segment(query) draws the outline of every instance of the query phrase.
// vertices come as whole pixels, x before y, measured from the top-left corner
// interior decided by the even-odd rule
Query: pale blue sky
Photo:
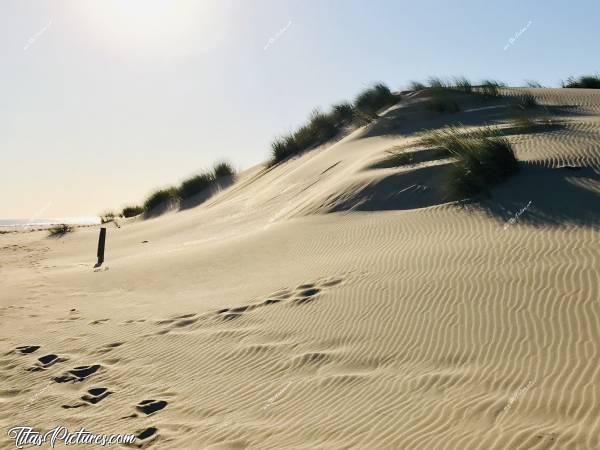
[[[139,201],[153,188],[174,183],[224,157],[242,169],[267,159],[271,138],[301,123],[312,108],[350,98],[373,81],[383,81],[394,89],[404,88],[409,80],[463,74],[472,79],[495,78],[517,86],[529,78],[554,87],[565,77],[599,71],[598,54],[600,3],[595,1],[419,1],[312,1],[70,0],[4,0],[0,5],[0,51],[3,61],[0,72],[0,143],[2,163],[0,218],[93,214]],[[531,20],[531,24],[507,50],[503,49]]]

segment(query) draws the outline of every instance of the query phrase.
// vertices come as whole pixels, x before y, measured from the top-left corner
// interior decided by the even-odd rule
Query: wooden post
[[[97,267],[101,266],[104,261],[105,242],[106,234],[106,228],[102,227],[101,226],[100,231],[98,245],[97,257],[98,259],[97,263],[95,267]]]

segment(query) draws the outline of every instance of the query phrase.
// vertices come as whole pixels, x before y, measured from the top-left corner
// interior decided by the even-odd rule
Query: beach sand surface
[[[19,424],[45,430],[58,426],[109,434],[133,433],[139,436],[133,448],[202,449],[600,449],[600,151],[600,91],[572,89],[528,89],[547,108],[544,125],[527,132],[510,129],[508,108],[489,108],[441,116],[422,110],[423,94],[411,94],[370,126],[353,131],[342,139],[267,170],[257,166],[242,173],[236,183],[196,207],[145,220],[108,224],[105,263],[95,270],[98,227],[81,228],[60,238],[48,238],[46,231],[0,234],[0,448],[15,448],[6,430]],[[490,122],[505,127],[522,166],[518,175],[493,189],[490,196],[477,203],[461,206],[449,199],[441,183],[450,161],[424,158],[409,166],[385,168],[381,161],[389,148],[414,145],[416,131],[459,121],[468,127]],[[505,100],[490,100],[482,106],[502,105]]]

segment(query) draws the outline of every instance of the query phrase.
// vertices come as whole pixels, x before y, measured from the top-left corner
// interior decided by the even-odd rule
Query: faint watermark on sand
[[[292,24],[292,23],[291,19],[286,26],[280,30],[273,36],[270,38],[264,48],[265,51],[272,45],[289,29]]]
[[[526,211],[528,210],[533,201],[529,201],[527,205],[518,211],[517,212],[514,217],[508,220],[508,222],[504,225],[503,229],[505,230],[511,225],[515,224],[518,220],[521,215]]]
[[[273,403],[274,402],[286,391],[292,383],[293,382],[288,382],[288,384],[284,387],[267,401],[265,405],[260,409],[263,410],[263,411],[270,407]]]
[[[24,51],[27,51],[29,47],[35,43],[39,37],[47,31],[52,24],[53,20],[54,19],[51,19],[46,26],[45,26],[34,35],[28,39],[28,41],[24,48]]]
[[[509,410],[514,402],[523,395],[533,386],[534,382],[530,380],[526,386],[521,388],[510,397],[508,402],[506,406],[504,407],[503,412]]]
[[[531,20],[530,20],[527,25],[517,32],[515,33],[513,37],[509,38],[508,42],[509,43],[503,47],[505,51],[514,44],[525,31],[531,26],[532,22]]]
[[[28,217],[27,223],[23,226],[26,227],[32,226],[32,221],[41,217],[41,215],[47,211],[52,205],[52,201],[49,201],[47,204],[37,211],[34,215],[29,218]]]
[[[23,407],[23,411],[27,410],[33,403],[35,403],[39,396],[44,392],[49,389],[53,387],[53,381],[49,381],[43,388],[35,393],[31,398],[27,404]]]

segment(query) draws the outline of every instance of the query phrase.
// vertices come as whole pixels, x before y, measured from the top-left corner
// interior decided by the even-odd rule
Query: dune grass
[[[600,75],[596,74],[597,75],[585,75],[578,78],[570,77],[565,82],[561,83],[563,88],[577,88],[596,89],[600,89]]]
[[[300,152],[297,146],[293,135],[288,134],[281,136],[277,137],[271,144],[271,148],[272,158],[270,164],[271,165],[275,164],[284,160]],[[308,133],[308,130],[304,130],[304,132]]]
[[[480,85],[475,91],[477,93],[489,98],[497,98],[501,97],[500,87],[505,87],[504,83],[494,80],[483,80]]]
[[[524,94],[519,96],[518,99],[518,106],[522,109],[531,109],[536,107],[539,106],[539,105],[535,97],[530,93],[526,93]]]
[[[285,135],[278,137],[271,143],[272,157],[272,165],[327,141],[332,138],[338,133],[342,126],[348,122],[349,113],[346,105],[339,104],[328,114],[322,112],[318,109],[314,109],[310,115],[307,123],[296,130]],[[352,116],[355,112],[351,110]]]
[[[123,208],[121,214],[124,218],[128,218],[136,216],[143,213],[145,209],[141,206],[134,205],[136,206],[127,206]]]
[[[342,126],[351,123],[354,117],[354,107],[348,102],[344,102],[333,105],[331,115],[333,119],[337,126]]]
[[[415,91],[422,90],[426,89],[428,86],[421,82],[417,81],[410,81],[408,86],[409,90]]]
[[[235,177],[235,171],[230,163],[226,161],[220,161],[215,164],[211,170],[201,172],[183,180],[179,186],[158,190],[149,195],[144,203],[143,207],[135,206],[124,208],[123,213],[123,217],[131,217],[139,214],[142,212],[148,214],[155,211],[160,208],[166,208],[178,204],[183,200],[186,200],[208,189],[219,179],[225,177]]]
[[[443,79],[439,77],[430,77],[428,80],[428,87],[431,89],[445,89],[450,87],[448,82]]]
[[[177,193],[178,197],[182,199],[186,199],[192,197],[208,188],[213,182],[215,178],[213,173],[208,172],[204,172],[193,176],[184,180],[177,189]]]
[[[332,138],[337,133],[339,129],[332,114],[326,114],[317,109],[314,109],[309,117],[308,130],[310,130],[312,141],[311,145],[322,143]]]
[[[169,187],[171,188],[162,189],[155,191],[147,197],[144,203],[144,209],[145,213],[150,213],[160,207],[167,207],[171,204],[177,202],[179,199],[178,189],[174,187]]]
[[[61,237],[65,235],[74,231],[75,230],[73,226],[66,224],[60,224],[52,226],[48,230],[50,238],[51,237]]]
[[[438,113],[452,113],[460,111],[460,108],[457,102],[451,98],[445,90],[439,90],[435,89],[437,90],[432,91],[432,95],[430,99],[426,100],[424,104],[426,109]]]
[[[466,78],[467,77],[461,76],[459,77],[455,77],[453,81],[452,89],[466,93],[472,93],[473,89],[473,87],[471,81]]]
[[[415,156],[413,152],[399,151],[390,150],[387,152],[389,155],[385,160],[386,164],[390,167],[399,167],[407,165],[413,164],[415,160]]]
[[[422,140],[424,144],[443,149],[456,158],[456,161],[451,168],[447,182],[447,186],[451,194],[462,198],[472,196],[481,192],[487,192],[491,186],[515,174],[518,170],[518,164],[511,143],[495,129],[486,126],[467,132],[452,126],[431,131],[423,136]]]
[[[226,161],[221,161],[216,163],[211,171],[204,171],[186,179],[182,182],[176,190],[178,198],[184,200],[193,197],[209,188],[219,179],[225,177],[231,177],[235,176],[235,171],[230,163]]]
[[[232,165],[227,161],[222,161],[215,164],[212,171],[214,179],[217,179],[223,177],[232,177],[235,175],[235,171]]]
[[[526,87],[537,88],[543,88],[543,85],[540,83],[534,80],[525,80],[525,85]]]
[[[375,118],[379,110],[386,106],[389,106],[397,101],[396,98],[388,87],[382,83],[378,83],[371,87],[362,91],[355,99],[354,106],[356,110],[369,117]]]
[[[100,215],[101,222],[102,224],[107,223],[113,221],[117,216],[117,214],[112,211],[107,211],[101,214]]]
[[[347,102],[335,103],[327,113],[315,108],[309,116],[307,123],[301,126],[296,130],[277,137],[271,142],[271,159],[267,165],[272,166],[292,156],[299,154],[334,138],[344,127],[353,123],[359,125],[367,124],[376,118],[379,110],[396,102],[398,99],[385,84],[379,83],[364,90],[358,94],[353,104]]]
[[[464,76],[457,76],[449,80],[439,77],[431,77],[428,79],[426,84],[418,81],[411,81],[408,87],[412,90],[417,90],[430,89],[436,91],[450,90],[473,94],[483,95],[487,97],[500,97],[500,88],[505,87],[504,83],[494,80],[482,80],[479,85],[474,85],[469,79]]]

